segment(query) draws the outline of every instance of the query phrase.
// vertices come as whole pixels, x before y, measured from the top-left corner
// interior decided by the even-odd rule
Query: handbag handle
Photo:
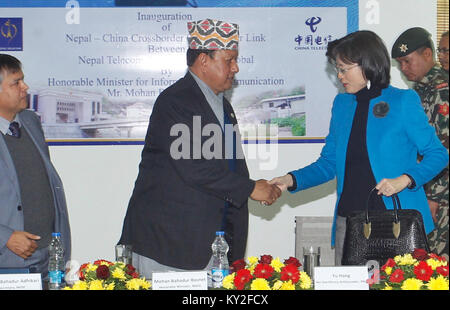
[[[391,197],[393,202],[394,212],[393,233],[397,239],[400,233],[400,223],[398,215],[398,210],[401,210],[401,207],[399,198],[397,194],[393,194]],[[376,189],[376,187],[374,187],[370,192],[367,198],[366,205],[366,221],[364,224],[364,234],[366,238],[367,239],[368,239],[371,233],[371,223],[369,219],[369,201],[372,194]]]

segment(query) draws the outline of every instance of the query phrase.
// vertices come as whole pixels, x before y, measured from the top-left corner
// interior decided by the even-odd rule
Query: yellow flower
[[[436,270],[436,268],[442,266],[444,266],[448,263],[445,261],[440,261],[436,259],[431,258],[427,260],[426,259],[426,263],[433,269],[431,270]]]
[[[392,267],[387,267],[385,268],[385,272],[388,276],[389,275],[392,273]]]
[[[89,263],[86,267],[86,271],[88,272],[92,271],[96,271],[96,270],[98,267],[98,265],[90,264]]]
[[[272,289],[275,290],[280,290],[283,284],[283,281],[279,280],[277,280],[274,284]]]
[[[103,281],[101,280],[94,280],[89,283],[89,290],[104,290],[103,283]]]
[[[112,282],[111,283],[107,285],[106,290],[114,290],[115,286],[115,284],[116,283]]]
[[[294,285],[290,279],[289,281],[283,282],[281,287],[280,290],[295,290],[295,283]]]
[[[417,263],[417,260],[413,258],[414,257],[410,254],[405,254],[407,255],[404,255],[403,259],[400,263],[400,265],[413,265]]]
[[[151,283],[148,281],[144,279],[146,278],[142,278],[138,279],[140,283],[141,288],[147,290],[151,287]]]
[[[394,257],[394,261],[399,265],[413,265],[417,263],[417,260],[413,258],[414,257],[410,254],[406,254],[402,256],[399,256],[401,255]]]
[[[128,280],[126,283],[126,288],[129,290],[138,290],[142,289],[147,290],[151,287],[151,285],[149,281],[145,280],[145,278],[133,278],[135,279]]]
[[[127,279],[126,278],[124,270],[120,268],[115,268],[112,272],[112,276],[115,278],[123,280]]]
[[[421,280],[413,278],[407,278],[403,283],[401,287],[402,290],[420,290],[423,285],[423,283]]]
[[[273,290],[295,290],[295,284],[293,284],[291,280],[285,282],[280,280],[278,280],[274,283],[273,288]]]
[[[302,271],[300,273],[300,287],[303,289],[310,289],[311,287],[312,281],[308,274],[306,272]]]
[[[431,290],[449,290],[449,280],[445,278],[441,275],[440,275],[436,278],[431,278],[427,284],[428,289]]]
[[[270,288],[269,284],[267,280],[260,278],[256,278],[258,279],[253,280],[251,284],[251,290],[270,290]]]
[[[235,273],[234,273],[227,275],[223,280],[223,287],[226,289],[234,289],[234,283]]]
[[[126,282],[126,288],[129,290],[139,290],[140,288],[140,283],[141,285],[140,279],[135,278]]]
[[[273,259],[272,260],[270,265],[273,267],[276,272],[281,272],[281,268],[285,266],[280,260],[278,256],[277,258]]]
[[[249,266],[250,265],[255,265],[257,264],[259,260],[258,258],[254,256],[252,256],[248,257]]]
[[[88,284],[84,281],[79,281],[75,282],[72,288],[74,290],[87,290],[88,286]]]
[[[381,290],[392,290],[393,288],[387,283],[385,283],[385,287]]]

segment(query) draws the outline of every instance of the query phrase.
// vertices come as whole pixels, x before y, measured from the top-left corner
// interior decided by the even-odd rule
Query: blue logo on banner
[[[305,20],[305,25],[310,27],[306,32],[297,34],[294,38],[296,44],[294,48],[296,50],[325,50],[329,42],[333,40],[333,36],[328,33],[316,33],[317,29],[317,25],[322,21],[322,18],[318,16],[313,16]]]
[[[322,21],[321,17],[312,17],[308,19],[307,19],[305,23],[307,25],[308,25],[313,33],[317,30],[317,27],[314,27]]]
[[[22,18],[0,18],[0,51],[23,51],[23,27]]]

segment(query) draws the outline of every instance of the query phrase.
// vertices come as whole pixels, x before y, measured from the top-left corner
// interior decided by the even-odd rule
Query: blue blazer
[[[45,272],[46,266],[48,262],[48,250],[44,249],[36,250],[29,258],[24,259],[15,254],[7,248],[6,244],[9,238],[14,231],[24,231],[24,222],[23,213],[18,208],[21,204],[21,197],[19,184],[14,164],[2,134],[0,134],[0,246],[0,268],[27,268],[31,266],[39,266],[40,271]],[[71,240],[68,214],[63,186],[62,182],[56,170],[50,160],[49,152],[39,118],[33,111],[25,110],[19,113],[21,125],[26,129],[40,154],[44,163],[47,173],[52,191],[55,204],[55,223],[54,232],[61,232],[61,237],[65,251],[65,258],[66,262],[70,260],[71,252]]]
[[[426,232],[430,232],[435,228],[424,191],[423,186],[442,170],[448,163],[448,153],[437,137],[434,129],[430,126],[419,97],[414,90],[403,90],[390,86],[382,90],[381,95],[370,100],[366,139],[368,155],[375,179],[378,184],[383,178],[395,178],[406,173],[414,178],[416,185],[413,189],[406,188],[398,194],[403,209],[416,209],[422,213]],[[297,183],[297,188],[290,192],[295,192],[315,186],[337,178],[337,198],[332,231],[332,246],[334,245],[337,208],[344,184],[346,151],[357,103],[355,94],[344,93],[336,96],[333,105],[329,132],[318,160],[306,167],[292,172]],[[389,105],[389,112],[383,117],[376,117],[373,112],[374,106],[383,101]],[[391,198],[382,196],[387,209],[393,209]],[[423,155],[423,160],[418,164],[417,154]]]

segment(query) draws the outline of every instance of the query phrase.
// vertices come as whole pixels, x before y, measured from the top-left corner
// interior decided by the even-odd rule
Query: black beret
[[[418,27],[414,27],[407,30],[400,35],[393,45],[391,53],[392,58],[396,58],[408,55],[419,48],[424,46],[428,44],[431,40],[431,34],[426,30],[422,28]]]

